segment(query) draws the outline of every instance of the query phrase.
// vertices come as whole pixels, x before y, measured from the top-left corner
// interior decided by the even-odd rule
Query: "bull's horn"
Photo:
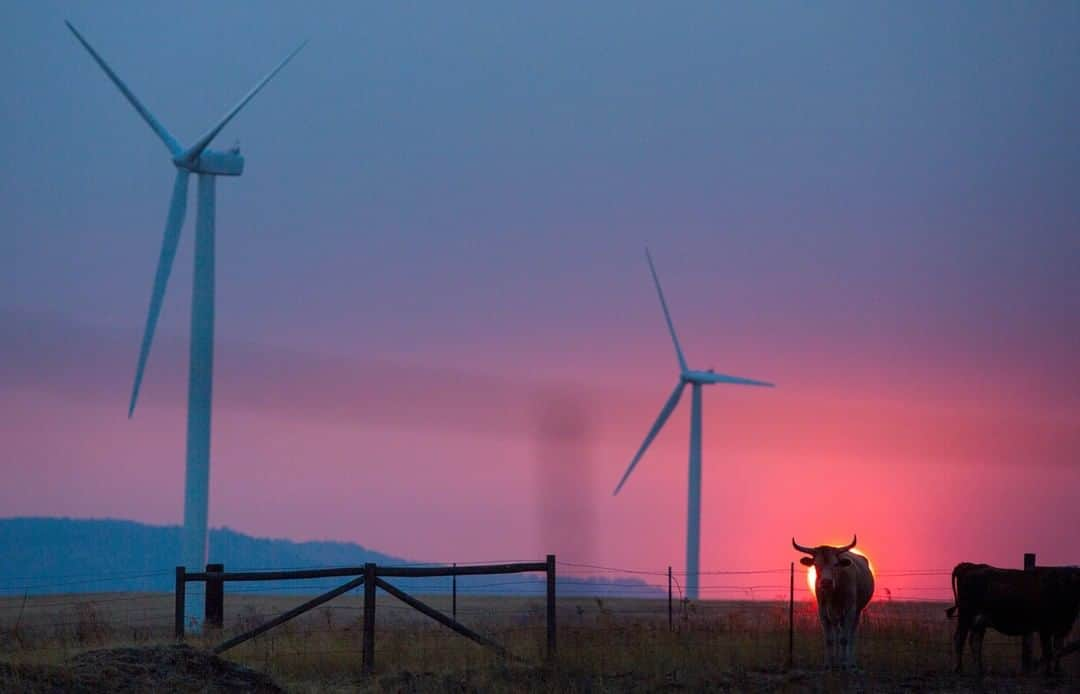
[[[853,539],[850,544],[838,549],[839,552],[845,552],[850,550],[854,548],[856,544],[857,540],[857,535],[853,535]]]
[[[808,554],[812,556],[814,555],[814,550],[810,548],[806,547],[800,545],[796,542],[794,537],[792,537],[792,544],[795,549],[800,552]]]

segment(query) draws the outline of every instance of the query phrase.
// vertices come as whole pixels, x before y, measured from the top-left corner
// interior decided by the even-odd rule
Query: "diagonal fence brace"
[[[389,594],[454,631],[494,651],[501,657],[506,658],[510,657],[508,651],[501,645],[477,633],[455,620],[411,596],[383,580],[376,577],[375,584]]]
[[[308,611],[363,584],[365,576],[360,576],[338,587],[318,596],[249,631],[232,638],[220,644],[213,649],[213,654],[220,654],[228,650]]]

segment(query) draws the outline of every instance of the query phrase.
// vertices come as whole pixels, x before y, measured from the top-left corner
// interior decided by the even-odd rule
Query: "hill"
[[[18,517],[0,521],[0,595],[76,593],[127,591],[138,592],[171,592],[174,587],[174,571],[180,552],[180,528],[176,526],[154,526],[126,520]],[[255,538],[224,527],[210,530],[209,560],[224,563],[228,570],[283,569],[362,565],[367,562],[382,564],[412,564],[421,563],[372,550],[358,544],[332,541],[296,542],[285,539]],[[640,580],[587,578],[576,577],[558,581],[560,595],[585,595],[659,597],[662,592]],[[527,574],[495,580],[490,576],[458,577],[458,591],[495,594],[541,594],[544,590],[544,577]],[[329,580],[246,584],[245,590],[301,593],[322,592],[340,584],[342,580]],[[405,590],[423,593],[438,593],[450,591],[450,578],[395,580]]]

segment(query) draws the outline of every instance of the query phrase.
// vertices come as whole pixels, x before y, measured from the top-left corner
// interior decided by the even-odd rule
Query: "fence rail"
[[[358,587],[364,587],[362,658],[362,670],[368,674],[374,670],[375,617],[376,607],[375,595],[378,588],[439,623],[504,657],[511,657],[503,646],[460,623],[456,618],[456,579],[453,616],[446,615],[389,583],[384,578],[408,578],[447,577],[542,572],[546,573],[546,653],[549,660],[554,659],[556,647],[556,561],[554,555],[548,555],[546,561],[490,564],[417,567],[413,566],[380,566],[369,562],[360,567],[258,571],[225,571],[222,564],[207,565],[205,572],[187,572],[184,566],[175,567],[174,633],[177,640],[185,639],[185,617],[186,585],[190,582],[202,582],[207,585],[205,605],[205,623],[210,628],[220,629],[223,625],[224,613],[225,584],[229,582],[278,581],[352,577],[349,581],[267,621],[214,647],[213,652],[219,654],[237,646]]]

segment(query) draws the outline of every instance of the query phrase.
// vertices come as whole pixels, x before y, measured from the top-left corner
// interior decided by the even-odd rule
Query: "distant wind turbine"
[[[702,389],[703,385],[728,384],[773,387],[772,383],[716,373],[712,370],[700,371],[689,369],[680,346],[650,253],[646,248],[646,256],[676,354],[679,366],[679,381],[612,494],[617,495],[641,459],[676,407],[686,384],[692,384],[692,399],[690,438],[686,559],[686,597],[696,600],[699,596],[699,564],[700,542],[702,433]]]
[[[186,149],[138,99],[73,25],[66,21],[66,25],[129,102],[165,145],[177,170],[129,405],[128,417],[133,415],[186,212],[189,174],[199,174],[191,323],[184,519],[182,562],[188,571],[203,571],[207,556],[207,532],[215,296],[215,181],[217,176],[240,176],[244,168],[244,160],[237,146],[225,152],[207,149],[211,142],[234,117],[307,43],[302,43],[257,84],[208,131]],[[189,616],[201,620],[200,592],[194,591],[194,600],[189,599]]]

